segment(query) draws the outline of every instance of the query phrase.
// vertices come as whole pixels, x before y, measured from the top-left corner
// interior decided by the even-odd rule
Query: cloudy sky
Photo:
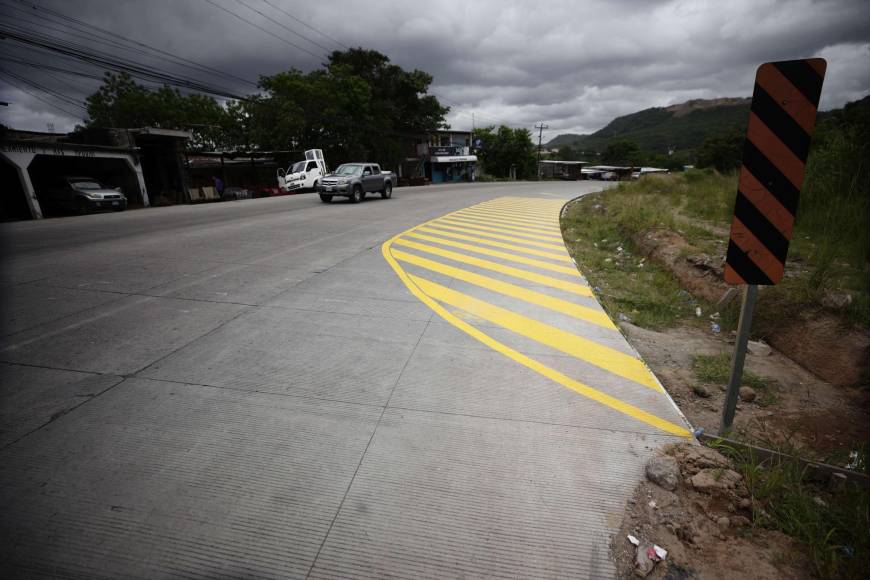
[[[689,99],[751,95],[755,67],[765,61],[822,56],[829,64],[820,107],[833,108],[870,93],[870,11],[865,0],[760,0],[698,1],[634,0],[581,1],[431,0],[424,1],[358,0],[303,1],[291,0],[0,0],[0,25],[71,41],[185,75],[191,72],[159,58],[147,59],[144,52],[124,52],[117,43],[102,44],[80,27],[33,6],[50,9],[182,57],[250,81],[293,67],[308,71],[321,65],[328,51],[356,45],[379,50],[405,68],[419,68],[434,75],[433,92],[452,108],[449,120],[454,128],[465,129],[473,124],[505,124],[530,128],[541,120],[550,126],[544,140],[560,133],[596,131],[617,116],[650,107],[679,103]],[[14,128],[66,131],[80,121],[82,97],[97,86],[97,81],[63,72],[100,73],[93,68],[36,51],[8,38],[0,41],[0,99],[10,104],[0,108],[0,122]],[[199,76],[236,94],[249,94],[253,89],[238,79]],[[20,61],[52,64],[62,70],[40,71]]]

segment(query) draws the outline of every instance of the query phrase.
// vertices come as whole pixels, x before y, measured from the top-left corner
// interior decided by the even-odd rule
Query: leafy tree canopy
[[[357,48],[332,53],[322,68],[306,73],[293,69],[275,75],[260,77],[260,92],[243,101],[221,104],[211,97],[193,94],[187,95],[168,87],[152,90],[136,83],[126,74],[107,74],[102,86],[87,99],[88,127],[134,127],[151,126],[193,130],[195,147],[206,148],[279,150],[321,148],[332,166],[350,160],[375,160],[387,167],[395,167],[404,155],[404,147],[409,140],[445,126],[445,116],[449,110],[433,96],[426,94],[433,78],[421,70],[407,71],[391,63],[388,57],[376,51]]]
[[[516,175],[518,179],[527,179],[535,177],[536,171],[535,146],[533,142],[531,133],[526,129],[513,129],[503,125],[497,129],[493,126],[475,130],[475,139],[482,139],[483,148],[478,152],[486,172],[497,177],[509,177],[512,164],[516,169]]]
[[[643,155],[637,143],[633,141],[625,140],[619,140],[609,143],[602,155],[602,163],[607,165],[626,166],[638,166],[642,164]]]
[[[711,167],[723,172],[736,169],[741,165],[744,140],[744,131],[735,129],[723,136],[708,138],[697,151],[697,166],[702,167]]]

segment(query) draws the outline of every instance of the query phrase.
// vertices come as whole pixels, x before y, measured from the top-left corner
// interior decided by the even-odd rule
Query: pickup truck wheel
[[[392,187],[391,183],[387,182],[388,183],[385,183],[384,189],[381,193],[381,196],[383,199],[387,199],[391,198],[392,192]]]
[[[333,197],[334,196],[321,193],[319,197],[323,203],[331,203]]]
[[[364,195],[361,186],[357,185],[354,186],[350,197],[349,198],[350,203],[358,203],[362,200]]]

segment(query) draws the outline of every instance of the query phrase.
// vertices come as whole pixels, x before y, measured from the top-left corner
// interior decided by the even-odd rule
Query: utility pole
[[[538,179],[542,178],[541,177],[541,157],[542,137],[542,133],[544,129],[548,129],[550,127],[542,122],[540,125],[535,125],[535,128],[539,130],[539,139],[537,155],[537,169]]]

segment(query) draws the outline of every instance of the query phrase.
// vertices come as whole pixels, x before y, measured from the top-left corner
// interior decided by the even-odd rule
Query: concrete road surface
[[[654,448],[689,435],[683,417],[601,308],[564,249],[557,221],[563,202],[600,187],[593,182],[527,184],[470,184],[399,189],[391,200],[325,204],[310,195],[2,224],[0,382],[0,578],[19,578],[559,577],[606,578],[614,575],[608,547],[626,502]]]

